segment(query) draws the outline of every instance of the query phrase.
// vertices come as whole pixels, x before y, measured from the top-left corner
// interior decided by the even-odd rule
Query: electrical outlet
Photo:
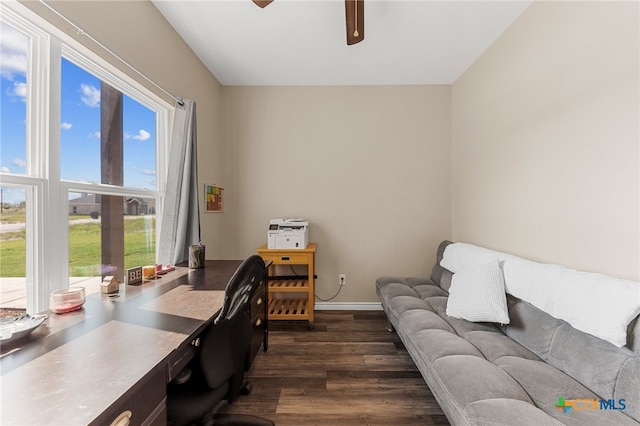
[[[346,285],[346,274],[339,274],[339,282],[340,286]]]

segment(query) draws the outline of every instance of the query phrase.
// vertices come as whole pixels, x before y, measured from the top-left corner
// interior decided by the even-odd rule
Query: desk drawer
[[[199,344],[199,338],[195,339],[182,345],[170,355],[168,363],[168,382],[172,381],[188,364],[190,361],[196,354],[198,349],[197,345]]]
[[[265,253],[261,255],[261,256],[265,262],[267,261],[271,261],[275,264],[297,264],[301,265],[304,264],[308,264],[311,262],[312,256],[311,254],[303,254],[305,253],[297,254],[279,254]]]
[[[252,323],[254,321],[259,312],[263,312],[264,311],[263,307],[266,303],[265,296],[265,286],[262,282],[257,288],[252,298],[251,305],[251,313]]]
[[[159,364],[155,369],[150,372],[113,404],[93,421],[90,425],[109,425],[120,416],[130,417],[130,425],[158,425],[166,423],[166,370],[163,364]],[[97,384],[97,390],[99,393],[99,384]]]
[[[251,301],[251,319],[252,333],[249,358],[245,369],[248,371],[265,338],[266,324],[266,311],[265,288],[264,282],[262,282],[255,291]]]
[[[259,310],[255,312],[255,317],[252,312],[252,316],[251,327],[252,325],[251,336],[250,353],[247,361],[246,370],[248,371],[261,347],[265,338],[265,330],[266,324],[265,320],[266,312],[266,304],[264,303],[260,305]]]

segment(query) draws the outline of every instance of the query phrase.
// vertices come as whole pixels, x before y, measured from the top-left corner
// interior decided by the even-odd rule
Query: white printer
[[[308,232],[309,222],[303,219],[295,218],[289,218],[287,219],[274,219],[270,220],[268,235],[268,249],[305,249],[309,242]]]

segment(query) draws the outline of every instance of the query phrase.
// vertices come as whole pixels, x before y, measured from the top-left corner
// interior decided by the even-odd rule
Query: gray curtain
[[[177,104],[174,119],[168,166],[165,196],[163,204],[158,251],[158,263],[174,265],[188,260],[189,246],[200,243],[200,229],[197,172],[196,105],[193,100],[182,99],[182,105]]]

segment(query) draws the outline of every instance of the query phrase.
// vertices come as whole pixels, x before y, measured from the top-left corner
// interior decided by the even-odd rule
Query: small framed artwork
[[[223,212],[223,188],[214,184],[205,184],[205,212]]]

